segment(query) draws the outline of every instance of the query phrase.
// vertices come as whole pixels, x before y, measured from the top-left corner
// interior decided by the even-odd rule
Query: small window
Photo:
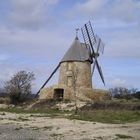
[[[59,89],[54,89],[54,99],[59,101],[63,100],[64,94],[64,89],[61,89],[57,88]]]
[[[73,83],[72,85],[73,81],[72,76],[68,76],[67,79],[67,86],[72,87]]]
[[[68,62],[70,63],[67,63],[67,70],[72,70],[72,63]]]

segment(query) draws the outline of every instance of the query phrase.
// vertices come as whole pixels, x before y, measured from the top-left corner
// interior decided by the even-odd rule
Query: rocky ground
[[[48,117],[42,114],[20,114],[4,112],[0,112],[0,140],[112,140],[125,139],[136,140],[140,140],[140,122],[135,123],[119,124],[105,124],[101,123],[84,121],[76,120],[70,120],[65,118],[55,117]]]

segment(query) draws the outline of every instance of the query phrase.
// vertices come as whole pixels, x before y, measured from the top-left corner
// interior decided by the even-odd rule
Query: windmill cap
[[[61,61],[62,62],[77,61],[82,61],[80,62],[89,61],[92,63],[92,60],[90,51],[89,46],[84,43],[82,43],[80,42],[78,37],[76,36],[72,44],[68,50],[65,54]]]

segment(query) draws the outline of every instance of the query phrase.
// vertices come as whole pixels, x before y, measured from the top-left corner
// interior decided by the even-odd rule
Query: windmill
[[[81,30],[85,44],[90,46],[92,60],[93,60],[92,75],[92,77],[96,66],[97,68],[97,69],[101,78],[102,81],[105,86],[105,84],[104,78],[101,67],[98,62],[97,58],[99,57],[99,50],[102,54],[104,50],[104,45],[101,39],[96,35],[94,35],[93,29],[91,25],[91,22],[90,21],[82,27]],[[95,48],[96,46],[96,52],[95,50],[94,46]]]
[[[78,38],[78,34],[79,28],[76,29],[76,36],[72,44],[62,59],[54,70],[51,74],[46,81],[39,90],[35,96],[36,98],[38,95],[45,86],[50,80],[59,68],[60,68],[59,81],[58,85],[60,85],[63,87],[57,89],[57,92],[63,92],[64,90],[63,84],[64,85],[69,88],[73,88],[72,87],[74,83],[76,88],[81,88],[82,86],[85,90],[85,88],[89,88],[92,89],[92,77],[95,67],[97,67],[97,69],[101,78],[101,79],[105,86],[105,83],[101,68],[98,62],[99,52],[103,52],[104,45],[99,37],[94,35],[94,34],[90,21],[82,27],[81,30],[83,37],[85,43],[81,43]],[[74,78],[73,74],[74,75],[78,78],[77,79],[76,81],[73,80]],[[91,70],[91,64],[93,65],[92,68],[92,73]],[[68,88],[64,89],[67,90],[67,89]],[[95,51],[96,48],[96,53]],[[75,71],[76,68],[76,73]]]

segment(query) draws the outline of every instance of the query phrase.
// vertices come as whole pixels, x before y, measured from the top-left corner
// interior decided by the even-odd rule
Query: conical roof
[[[77,38],[79,37],[76,37],[73,42],[72,44],[62,59],[61,62],[77,61],[82,61],[80,62],[89,61],[92,63],[92,59],[90,53],[91,55],[90,50],[90,48],[84,43],[80,43],[79,39]]]

